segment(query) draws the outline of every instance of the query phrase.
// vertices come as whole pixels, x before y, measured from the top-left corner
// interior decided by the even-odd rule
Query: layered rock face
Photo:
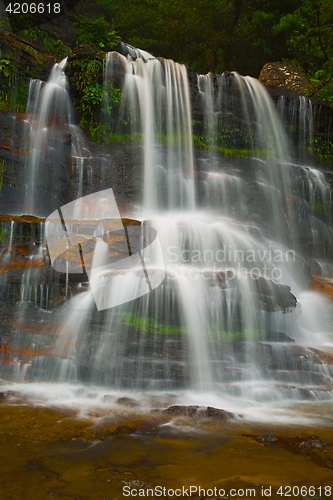
[[[204,259],[191,262],[198,271],[198,279],[185,292],[181,281],[173,282],[170,271],[160,290],[152,291],[147,302],[138,301],[114,314],[97,310],[89,296],[88,276],[56,273],[51,267],[45,237],[45,217],[67,203],[107,188],[113,188],[123,219],[143,203],[142,185],[147,182],[146,167],[149,160],[163,181],[153,184],[164,215],[182,207],[181,203],[168,204],[168,185],[176,186],[167,171],[184,164],[179,180],[186,187],[180,194],[194,188],[197,206],[209,211],[211,219],[196,220],[199,231],[186,210],[176,220],[154,221],[166,242],[175,242],[185,255],[194,249],[235,248],[244,254],[247,248],[255,249],[263,263],[268,254],[258,252],[272,244],[290,245],[298,251],[292,263],[300,289],[307,289],[316,266],[331,255],[332,241],[328,225],[332,213],[330,176],[308,166],[307,139],[322,133],[332,112],[321,103],[309,100],[304,103],[294,91],[301,89],[302,79],[300,75],[287,79],[290,68],[285,68],[275,82],[279,89],[269,90],[289,125],[289,114],[295,117],[290,136],[295,144],[294,165],[286,152],[288,148],[270,100],[258,84],[234,74],[210,75],[209,85],[200,87],[197,76],[187,69],[192,116],[187,130],[192,130],[196,146],[194,153],[194,172],[177,145],[185,139],[184,130],[177,136],[171,126],[181,118],[173,110],[161,105],[161,117],[155,116],[149,129],[145,112],[151,103],[151,85],[143,64],[137,64],[136,80],[143,79],[142,86],[135,87],[127,101],[128,113],[124,118],[122,105],[110,109],[122,126],[127,127],[127,117],[134,122],[141,120],[145,129],[117,136],[109,126],[100,144],[91,142],[77,126],[67,97],[75,92],[78,102],[90,102],[89,114],[97,113],[86,90],[97,93],[102,83],[99,70],[96,85],[81,89],[76,86],[77,62],[98,61],[100,70],[103,52],[85,44],[72,51],[67,68],[69,91],[62,72],[55,85],[36,82],[37,89],[32,100],[40,103],[56,85],[62,97],[66,93],[65,120],[60,119],[52,108],[45,122],[38,122],[35,115],[46,110],[31,103],[30,113],[1,113],[2,190],[0,201],[2,232],[1,304],[5,310],[1,340],[2,376],[32,380],[59,380],[65,373],[74,380],[90,381],[130,388],[171,389],[190,386],[193,379],[200,382],[209,358],[212,362],[212,375],[232,395],[240,395],[242,380],[251,378],[251,362],[287,394],[298,389],[306,398],[311,396],[311,384],[323,385],[329,393],[329,382],[316,366],[321,364],[321,356],[294,343],[291,327],[280,329],[285,317],[297,309],[297,298],[288,284],[275,282],[271,276],[260,276],[262,268],[248,265],[238,278],[232,277],[230,269],[235,265],[231,257],[216,270],[206,272]],[[111,83],[124,94],[125,69],[120,63]],[[158,119],[169,124],[168,135],[155,137]],[[160,59],[161,87],[169,77],[170,66]],[[183,87],[175,77],[171,94],[182,95]],[[128,247],[120,253],[115,241],[108,250],[120,254],[124,261]],[[173,164],[164,164],[170,150],[176,150]],[[301,376],[309,368],[313,373],[308,384]],[[301,104],[308,127],[302,133]],[[39,135],[48,129],[47,141],[39,142]],[[79,297],[82,310],[70,309]],[[210,92],[212,104],[209,110],[205,100]],[[285,81],[292,89],[279,91]],[[148,211],[143,220],[157,215]],[[267,115],[274,115],[274,120],[265,121]],[[20,41],[6,37],[15,45]],[[207,265],[215,264],[214,257]],[[187,308],[192,299],[192,310]]]

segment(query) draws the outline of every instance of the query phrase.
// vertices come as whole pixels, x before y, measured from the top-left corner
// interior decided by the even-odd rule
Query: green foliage
[[[74,70],[73,86],[76,91],[74,98],[74,104],[80,115],[80,125],[88,131],[93,142],[102,142],[111,131],[109,124],[111,115],[114,108],[119,106],[121,99],[121,89],[112,86],[103,88],[103,61],[96,59],[84,59],[71,61],[71,65]],[[103,123],[103,118],[101,114],[107,117],[106,123]]]
[[[79,93],[83,93],[84,89],[89,86],[95,85],[97,83],[102,82],[102,78],[103,64],[101,60],[95,59],[83,59],[81,60],[76,60],[71,62],[71,65],[74,69],[74,76],[73,83],[75,87]]]
[[[333,57],[329,61],[324,64],[321,69],[317,70],[311,77],[311,74],[309,78],[311,85],[305,90],[305,94],[310,97],[314,97],[318,99],[325,100],[333,108]]]
[[[110,25],[103,15],[96,19],[92,19],[84,16],[75,16],[75,24],[77,40],[81,44],[90,44],[98,47],[105,51],[109,51],[117,47],[121,39],[114,30],[110,30]]]
[[[103,88],[98,84],[100,83],[95,83],[95,85],[90,85],[84,88],[83,91],[83,96],[82,98],[85,103],[87,103],[87,106],[90,107],[93,105],[96,105],[101,103],[103,99]]]
[[[102,77],[103,71],[103,62],[97,59],[84,59],[80,60],[75,60],[70,63],[74,70],[73,85],[75,91],[74,104],[81,116],[80,125],[92,134],[99,124],[99,118],[100,106],[99,106],[103,99]]]
[[[29,80],[14,67],[10,59],[6,58],[2,58],[0,61],[0,111],[11,111],[21,112],[25,110],[27,93],[28,93]]]
[[[185,63],[198,72],[236,70],[243,74],[258,76],[259,69],[268,61],[289,60],[301,65],[312,75],[321,68],[333,56],[333,0],[264,0],[120,0],[98,0],[99,3],[109,10],[114,19],[116,29],[123,39],[154,54],[170,58]]]
[[[333,142],[328,140],[324,140],[323,141],[321,137],[315,137],[312,145],[311,152],[320,160],[327,165],[331,167],[333,167]]]
[[[52,37],[45,31],[34,26],[30,26],[26,28],[19,31],[19,35],[27,41],[38,45],[42,51],[44,50],[47,54],[51,54],[57,58],[62,59],[70,53],[71,49],[66,45],[65,45],[61,39],[55,39]]]
[[[7,228],[0,228],[0,242],[3,242],[8,234],[10,233],[10,230]]]
[[[116,105],[118,105],[120,104],[122,95],[121,90],[120,88],[112,87],[111,88],[111,102]]]
[[[145,334],[170,335],[177,335],[188,334],[188,328],[181,326],[164,324],[158,323],[153,317],[143,317],[133,312],[124,312],[119,314],[119,323],[134,328],[141,333]],[[220,329],[218,325],[212,324],[208,334],[224,342],[232,342],[238,340],[252,339],[253,340],[260,338],[264,332],[258,330],[244,331],[233,331],[231,332]]]
[[[155,319],[150,317],[142,317],[132,312],[123,312],[120,316],[120,322],[125,325],[134,328],[141,333],[151,333],[163,335],[178,335],[187,332],[187,329],[183,327],[163,324],[157,323]]]
[[[12,66],[10,60],[6,59],[1,59],[0,62],[0,110],[5,111],[9,111],[10,105],[10,80],[12,73]]]
[[[4,77],[9,78],[11,75],[12,70],[12,66],[10,60],[6,59],[1,59],[0,62],[0,72],[2,73]]]

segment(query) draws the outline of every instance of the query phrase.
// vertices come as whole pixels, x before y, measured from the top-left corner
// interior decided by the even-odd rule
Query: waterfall
[[[120,116],[121,123],[126,123],[132,140],[139,136],[142,142],[143,150],[144,173],[143,196],[143,207],[149,210],[157,210],[161,208],[176,208],[193,209],[195,204],[193,154],[190,97],[188,80],[185,66],[168,60],[149,59],[146,63],[141,59],[134,60],[130,57],[126,58],[110,52],[107,56],[105,74],[107,78],[112,78],[112,68],[115,63],[115,58],[120,59],[125,71],[125,79],[122,91],[122,100]]]
[[[332,398],[332,369],[313,348],[325,349],[333,345],[331,328],[332,304],[310,287],[314,278],[328,279],[333,267],[330,255],[333,233],[330,223],[331,190],[322,172],[311,165],[293,159],[286,129],[285,102],[279,101],[277,110],[267,91],[257,80],[234,73],[199,75],[198,94],[203,118],[200,131],[201,150],[193,153],[191,95],[186,66],[168,60],[152,58],[137,58],[108,53],[104,67],[105,140],[120,136],[135,159],[140,181],[140,205],[131,204],[129,217],[124,224],[110,189],[86,195],[84,181],[90,155],[80,131],[73,122],[64,70],[65,62],[56,65],[47,83],[32,81],[28,104],[29,144],[27,203],[34,211],[39,176],[46,163],[45,151],[52,157],[62,140],[54,136],[53,106],[58,110],[54,120],[63,122],[65,131],[71,139],[70,153],[78,173],[74,200],[52,207],[46,228],[49,254],[54,270],[62,271],[63,305],[53,309],[54,290],[38,280],[38,268],[25,271],[14,339],[16,344],[41,345],[43,341],[34,330],[22,334],[25,311],[30,310],[36,324],[42,324],[51,310],[54,323],[45,340],[47,347],[20,376],[30,381],[87,382],[123,391],[191,391],[196,394],[217,394],[224,403],[237,400],[246,405]],[[313,130],[311,105],[307,99],[299,99],[297,111],[290,111],[292,128],[297,121],[298,143],[306,143]],[[119,109],[115,110],[112,94],[116,89],[122,94]],[[159,244],[152,249],[146,242],[153,233]],[[41,256],[43,249],[41,243],[36,255]]]
[[[299,161],[305,165],[308,157],[307,150],[311,151],[313,146],[314,122],[314,113],[311,100],[305,96],[299,96],[296,98],[287,99],[283,96],[281,96],[278,101],[277,106],[278,112],[298,149]]]
[[[72,105],[68,90],[67,80],[64,72],[67,62],[67,58],[60,63],[55,64],[46,83],[39,80],[31,80],[28,96],[25,141],[28,154],[25,165],[26,177],[25,208],[26,212],[35,215],[45,215],[45,206],[53,206],[58,203],[58,194],[59,180],[65,180],[66,175],[65,171],[68,154],[73,161],[73,169],[78,171],[78,186],[76,190],[77,197],[82,195],[83,172],[82,167],[84,159],[91,156],[86,146],[81,130],[73,121],[73,112]],[[43,175],[49,178],[49,192],[45,193],[45,183],[40,182]],[[68,184],[64,181],[63,191],[68,189]],[[68,144],[72,145],[68,149]]]

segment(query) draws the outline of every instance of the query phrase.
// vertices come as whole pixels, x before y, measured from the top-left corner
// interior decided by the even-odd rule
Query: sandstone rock
[[[162,411],[162,413],[188,417],[196,419],[202,419],[207,418],[215,420],[227,421],[235,417],[233,414],[222,409],[218,409],[213,407],[202,407],[195,405],[186,406],[178,405],[173,405]]]
[[[92,45],[88,44],[82,44],[75,48],[72,52],[68,58],[69,63],[74,60],[89,59],[97,59],[103,61],[105,58],[105,54],[102,50],[97,48]]]
[[[35,77],[44,79],[48,78],[51,68],[58,61],[55,57],[47,55],[45,53],[38,51],[32,43],[28,42],[21,37],[13,33],[0,31],[0,48],[10,52],[13,64],[17,68],[24,73],[34,68],[35,73]]]
[[[287,89],[302,93],[303,93],[305,88],[310,84],[306,77],[303,69],[299,66],[284,62],[271,62],[264,65],[259,75],[259,81],[265,85],[270,87]]]
[[[142,406],[138,402],[131,398],[125,397],[120,397],[122,398],[118,398],[116,402],[119,406],[120,405],[127,407],[137,407]]]

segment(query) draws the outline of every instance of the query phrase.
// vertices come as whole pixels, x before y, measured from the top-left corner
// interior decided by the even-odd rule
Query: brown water
[[[148,488],[159,486],[168,489],[196,487],[225,489],[227,494],[232,489],[243,489],[244,493],[235,491],[233,498],[255,498],[262,498],[262,485],[266,488],[272,487],[272,498],[285,498],[277,493],[279,486],[316,486],[305,498],[331,498],[330,489],[318,489],[329,485],[333,486],[333,430],[329,428],[310,429],[291,427],[274,428],[266,425],[235,424],[204,420],[199,422],[185,416],[175,420],[173,416],[152,412],[143,415],[127,409],[123,416],[111,414],[98,419],[80,419],[73,413],[21,404],[9,407],[4,401],[0,407],[0,462],[1,466],[0,487],[0,499],[43,500],[58,497],[63,498],[112,500],[126,498],[124,492],[135,491],[127,497],[132,498]],[[208,491],[208,495],[193,493],[192,498],[221,498]],[[249,488],[254,489],[252,493],[245,491]],[[164,498],[175,498],[168,494]],[[177,425],[170,425],[171,419]],[[302,498],[295,495],[290,498]]]

